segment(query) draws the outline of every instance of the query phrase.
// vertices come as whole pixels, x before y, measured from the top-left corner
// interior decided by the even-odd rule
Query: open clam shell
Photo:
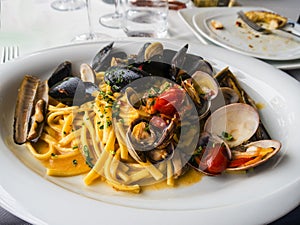
[[[203,95],[206,100],[212,100],[217,96],[219,87],[217,83],[213,77],[207,73],[202,71],[196,71],[192,76],[194,87],[197,92]]]
[[[88,82],[95,83],[96,78],[96,74],[94,70],[91,67],[91,66],[85,63],[84,63],[80,65],[80,70],[81,80],[84,82]]]
[[[255,158],[251,161],[249,161],[246,163],[240,165],[240,166],[232,168],[227,168],[226,171],[236,171],[245,170],[256,167],[257,166],[265,162],[271,158],[279,152],[281,148],[281,144],[279,141],[275,140],[259,140],[261,141],[252,142],[244,146],[247,150],[243,152],[238,152],[232,151],[233,157],[233,159],[238,157],[239,156],[240,158],[244,157],[248,157],[252,154],[258,152],[262,152],[264,153],[259,153],[256,159]]]
[[[236,103],[224,106],[213,112],[207,120],[204,126],[204,131],[211,133],[218,136],[222,137],[224,133],[230,134],[233,137],[232,140],[225,140],[227,144],[228,144],[230,148],[240,145],[247,141],[253,136],[257,129],[260,121],[258,111],[251,106],[247,104],[241,103]]]

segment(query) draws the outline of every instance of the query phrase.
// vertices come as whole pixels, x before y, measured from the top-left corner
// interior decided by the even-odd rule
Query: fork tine
[[[271,31],[260,26],[254,22],[252,21],[245,15],[243,11],[238,11],[237,13],[240,18],[251,28],[259,32],[261,32],[265,34],[268,34],[273,33]]]
[[[8,61],[18,57],[19,55],[19,50],[18,46],[6,46],[2,48],[1,56],[1,60],[0,63],[4,63]]]
[[[18,46],[12,46],[12,52],[11,50],[12,54],[11,59],[17,58],[19,55],[19,50]]]
[[[5,62],[5,58],[4,60],[5,54],[5,47],[2,47],[1,55],[0,59],[2,60],[0,62],[1,64]]]

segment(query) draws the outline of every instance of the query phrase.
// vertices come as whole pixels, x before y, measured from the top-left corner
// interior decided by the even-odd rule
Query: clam
[[[231,135],[232,138],[225,140],[230,148],[240,145],[249,140],[255,133],[258,127],[260,122],[259,115],[256,109],[251,106],[247,104],[241,103],[235,103],[228,105],[224,106],[213,112],[207,120],[204,126],[204,131],[208,132],[221,137],[227,134]]]
[[[281,143],[279,141],[275,140],[262,140],[258,141],[252,142],[243,146],[242,147],[243,151],[233,150],[232,151],[233,158],[226,171],[234,171],[245,170],[256,167],[257,166],[265,162],[271,158],[280,151],[281,147]]]
[[[88,82],[95,83],[96,75],[95,71],[88,65],[88,64],[84,63],[80,65],[80,70],[81,80],[84,82]]]
[[[214,79],[213,77],[206,73],[201,71],[196,71],[192,76],[192,77],[183,81],[181,85],[185,90],[191,98],[195,104],[197,108],[200,119],[205,117],[208,113],[211,105],[211,100],[212,100],[217,96],[218,92],[218,85]]]
[[[229,87],[233,89],[239,96],[239,101],[237,102],[248,104],[252,106],[253,108],[257,108],[255,102],[243,89],[234,75],[229,69],[228,67],[227,67],[217,73],[214,77],[218,82],[221,88],[222,87]],[[266,129],[262,123],[260,123],[258,128],[254,136],[253,137],[253,141],[256,140],[267,139],[271,139]]]
[[[145,50],[144,55],[144,61],[147,61],[152,59],[157,56],[159,57],[163,55],[163,45],[159,42],[153,42],[155,43],[151,43]]]
[[[146,42],[142,47],[137,54],[136,58],[136,62],[144,62],[145,60],[145,54],[146,48],[150,45],[152,44],[150,42]]]
[[[157,163],[168,159],[173,157],[174,151],[174,146],[171,142],[169,145],[162,149],[154,149],[152,150],[147,152],[147,158],[153,163]]]
[[[138,162],[146,162],[146,155],[151,151],[158,154],[165,151],[167,155],[171,153],[169,146],[174,133],[175,125],[175,121],[173,118],[170,123],[163,128],[161,127],[156,127],[151,121],[144,119],[139,118],[131,123],[127,131],[126,136],[126,140],[129,154]],[[154,156],[152,154],[152,159]]]
[[[127,102],[130,106],[136,109],[139,109],[142,104],[142,102],[141,98],[135,90],[131,87],[127,87],[125,90],[125,91]]]

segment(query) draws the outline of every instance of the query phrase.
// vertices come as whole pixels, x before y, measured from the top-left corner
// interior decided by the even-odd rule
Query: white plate
[[[185,223],[196,224],[203,220],[207,224],[261,224],[270,222],[282,216],[297,206],[300,199],[300,174],[298,132],[300,125],[300,108],[298,102],[300,94],[300,84],[282,72],[269,65],[252,58],[244,56],[216,47],[191,44],[189,48],[191,52],[202,56],[213,64],[217,70],[228,66],[236,74],[242,85],[255,100],[265,105],[261,113],[262,119],[273,138],[281,141],[283,145],[282,151],[276,158],[247,175],[227,175],[216,177],[204,177],[201,182],[187,187],[166,189],[155,191],[145,191],[139,195],[117,192],[105,185],[98,184],[90,187],[85,187],[82,181],[82,176],[63,178],[49,177],[45,175],[45,170],[29,153],[24,147],[13,144],[12,135],[13,112],[19,84],[25,74],[36,75],[46,79],[57,65],[65,60],[69,60],[77,66],[83,62],[90,62],[94,54],[107,43],[102,42],[67,46],[35,53],[0,66],[0,106],[1,110],[0,123],[1,138],[0,143],[0,205],[20,217],[32,223],[39,224],[118,224],[155,224],[159,221],[163,221],[169,224],[181,224]],[[146,39],[138,39],[141,41],[117,41],[114,46],[131,53],[136,53]],[[181,47],[186,43],[175,41],[162,41],[166,47],[176,49]]]
[[[243,7],[225,8],[203,7],[201,8],[197,8],[183,9],[178,11],[178,13],[180,17],[186,24],[200,41],[205,44],[217,45],[221,45],[223,43],[217,43],[216,44],[217,40],[212,40],[213,38],[208,36],[207,34],[204,34],[204,32],[200,32],[200,30],[196,28],[195,24],[193,22],[193,17],[194,17],[201,14],[207,14],[216,15],[212,13],[221,12],[225,10],[231,10],[235,9],[235,11],[241,10],[245,11],[248,10],[257,9],[259,8],[251,7]],[[262,59],[266,62],[280,69],[295,69],[300,68],[300,58],[292,60],[283,59],[279,60],[276,60]],[[222,46],[224,47],[234,51],[236,51],[242,54],[246,54],[249,55],[249,53],[247,52],[241,51],[238,49],[225,45],[227,46]],[[299,56],[299,53],[295,54]],[[253,56],[251,52],[250,51],[252,57]],[[262,9],[264,8],[260,8],[258,9]],[[295,57],[294,55],[292,58]]]
[[[262,59],[275,60],[291,60],[300,58],[300,39],[289,34],[275,30],[271,35],[263,35],[254,31],[246,26],[244,27],[238,27],[236,24],[238,8],[224,8],[208,11],[210,12],[199,13],[193,16],[193,24],[200,33],[211,41],[221,46],[235,51]],[[214,28],[210,23],[214,20],[223,24],[224,28],[219,30]],[[244,8],[244,12],[250,9]]]

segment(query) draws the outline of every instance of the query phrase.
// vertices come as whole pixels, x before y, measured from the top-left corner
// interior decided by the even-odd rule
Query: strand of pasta
[[[93,125],[91,121],[92,118],[90,118],[88,113],[89,112],[85,111],[84,118],[84,124],[87,129],[89,132],[90,136],[92,140],[92,144],[95,152],[98,158],[99,157],[101,153],[101,149],[100,151],[99,146],[102,146],[98,143],[100,142],[97,142],[96,137],[96,132]]]
[[[127,185],[120,183],[112,178],[112,177],[110,173],[110,165],[113,157],[114,156],[110,154],[108,157],[108,158],[105,163],[105,167],[104,172],[106,180],[107,183],[117,190],[122,191],[126,191],[135,193],[139,193],[140,191],[140,186],[138,185]]]
[[[70,147],[64,147],[60,146],[56,139],[53,137],[45,133],[43,133],[40,138],[42,140],[49,144],[53,145],[57,151],[64,154],[69,153],[74,151],[74,149]]]
[[[31,142],[26,142],[26,146],[34,157],[40,160],[46,160],[50,158],[52,154],[56,153],[55,152],[54,147],[53,149],[53,145],[50,144],[47,152],[43,154],[38,153],[36,149],[33,146]]]

